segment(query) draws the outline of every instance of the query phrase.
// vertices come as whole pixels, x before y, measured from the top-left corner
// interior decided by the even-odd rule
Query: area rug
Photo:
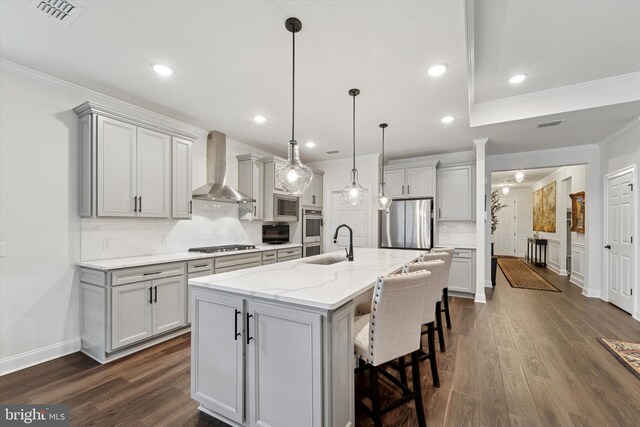
[[[609,339],[596,338],[622,365],[636,376],[636,378],[640,379],[640,344]]]
[[[560,290],[549,282],[528,266],[525,262],[520,259],[504,258],[498,258],[497,262],[508,281],[513,288],[560,292]]]

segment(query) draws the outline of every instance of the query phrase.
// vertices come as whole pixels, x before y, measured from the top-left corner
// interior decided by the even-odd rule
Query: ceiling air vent
[[[326,154],[336,154],[340,152],[337,150],[329,150],[331,151],[326,151]]]
[[[69,25],[84,11],[84,8],[67,0],[32,0],[29,5],[30,8],[48,16],[59,22]]]
[[[541,128],[548,127],[557,126],[561,124],[564,120],[554,120],[556,121],[552,121],[540,123],[537,126],[537,128]]]

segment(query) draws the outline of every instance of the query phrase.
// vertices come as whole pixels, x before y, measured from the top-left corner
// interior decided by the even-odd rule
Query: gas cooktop
[[[191,248],[187,251],[191,252],[210,253],[230,252],[235,251],[256,249],[256,246],[252,245],[225,245],[221,246],[216,246],[193,248]]]

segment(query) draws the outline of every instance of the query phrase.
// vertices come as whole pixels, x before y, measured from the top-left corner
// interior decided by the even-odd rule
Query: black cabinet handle
[[[140,195],[138,198],[138,212],[142,213],[142,198]]]
[[[152,304],[153,303],[152,296],[152,289],[150,286],[149,291],[149,304]]]
[[[154,294],[155,292],[154,298],[154,302],[157,303],[158,291],[157,286],[154,286]]]
[[[198,265],[195,265],[192,267],[196,268],[200,268],[207,267],[210,265],[208,264],[202,264]]]
[[[189,203],[189,214],[192,214],[192,207],[193,203],[191,200]]]
[[[254,204],[253,211],[254,216],[258,215],[257,214],[257,209],[255,205]]]
[[[137,212],[137,196],[134,196],[134,213]]]
[[[410,185],[407,185],[407,195],[411,194],[410,193]]]
[[[605,245],[604,248],[607,249],[611,249],[611,245]]]
[[[160,274],[160,272],[146,272],[148,273],[143,273],[143,276],[153,275]]]
[[[235,312],[235,329],[234,334],[235,332],[234,340],[238,341],[237,340],[237,337],[242,335],[238,331],[238,314],[242,313],[241,312],[241,311],[236,309]]]
[[[404,185],[402,185],[402,195],[404,195]]]
[[[250,336],[250,330],[249,332],[250,324],[249,319],[253,317],[254,316],[248,313],[247,314],[247,323],[246,327],[247,333],[247,339],[246,341],[248,345],[252,339],[253,341],[253,337]]]

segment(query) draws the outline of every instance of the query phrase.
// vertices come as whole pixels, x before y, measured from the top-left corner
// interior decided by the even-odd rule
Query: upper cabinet
[[[438,169],[438,220],[443,221],[474,221],[474,207],[473,164],[462,164],[443,167]]]
[[[313,176],[311,184],[302,196],[301,199],[302,206],[307,207],[316,207],[321,208],[323,205],[323,178],[324,172],[313,169]]]
[[[252,154],[238,155],[238,190],[256,200],[254,203],[243,203],[239,205],[239,219],[248,221],[255,220],[262,220],[264,217],[264,172],[265,166],[260,158]]]
[[[269,156],[261,159],[264,164],[264,188],[265,196],[270,193],[277,192],[284,192],[284,189],[278,181],[276,177],[277,171],[286,165],[286,160],[275,156]]]
[[[436,169],[437,163],[427,163],[429,164],[400,166],[386,166],[384,175],[386,186],[386,194],[392,198],[404,198],[431,197],[435,196],[435,187]]]
[[[191,143],[196,137],[163,126],[140,120],[96,104],[86,102],[73,110],[80,116],[81,157],[80,215],[84,217],[126,217],[191,218]]]

